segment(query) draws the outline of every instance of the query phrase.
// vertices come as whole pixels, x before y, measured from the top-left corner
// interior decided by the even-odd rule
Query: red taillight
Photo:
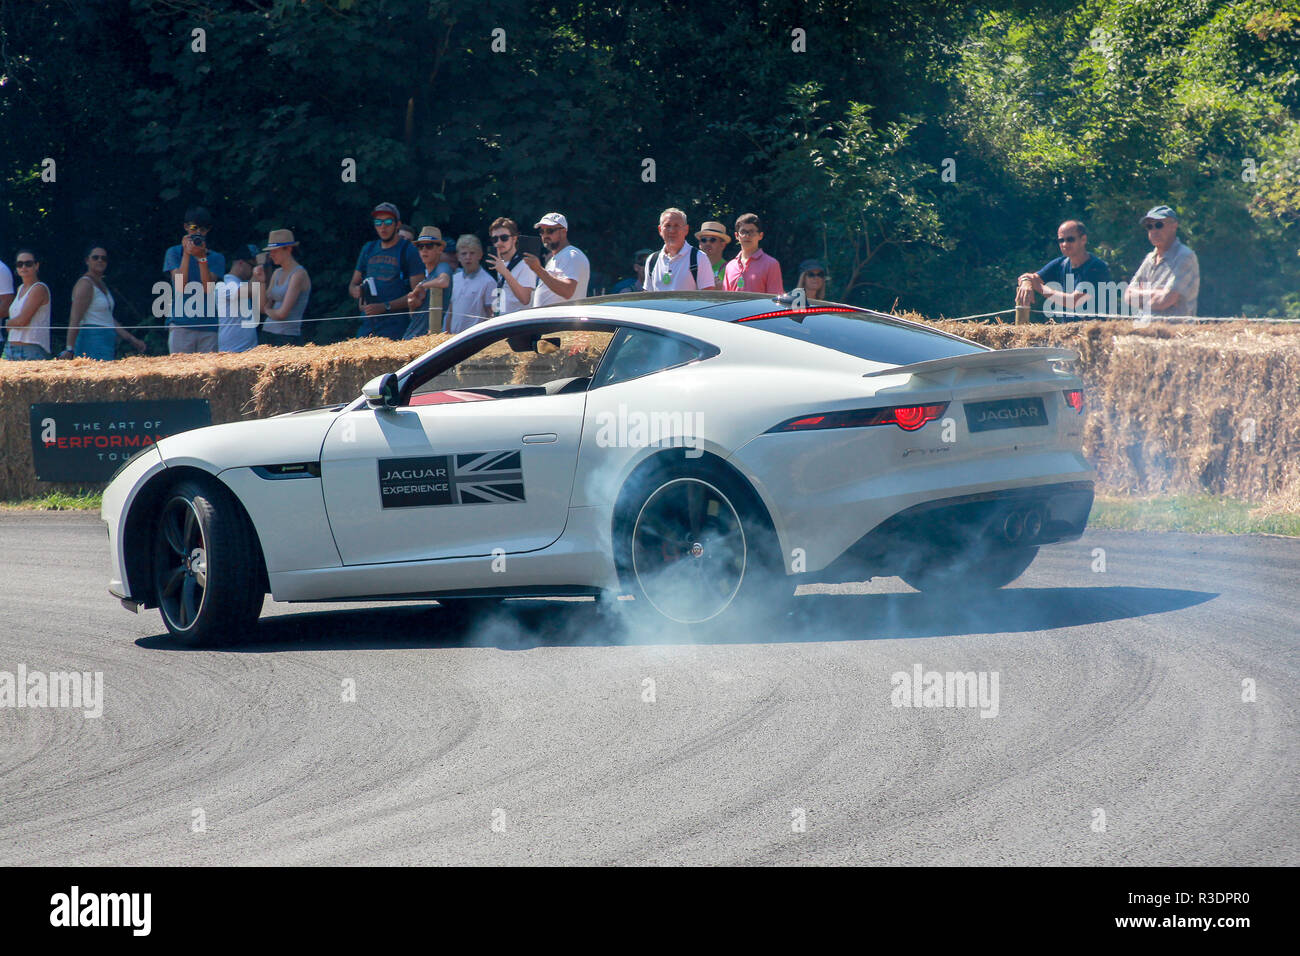
[[[1082,414],[1083,410],[1083,390],[1065,390],[1064,394],[1067,404],[1076,411],[1076,413]]]
[[[837,428],[851,428],[893,424],[906,431],[914,431],[939,418],[949,406],[947,402],[937,404],[861,409],[825,413],[791,419],[769,429],[769,433]]]
[[[787,423],[783,430],[794,430],[813,429],[823,427],[822,423],[825,421],[826,416],[819,415],[800,419]]]
[[[894,420],[899,427],[907,431],[915,430],[921,427],[934,416],[928,417],[930,406],[910,406],[894,408]]]

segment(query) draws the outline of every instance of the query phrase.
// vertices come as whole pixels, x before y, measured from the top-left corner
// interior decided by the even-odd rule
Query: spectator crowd
[[[488,228],[488,251],[474,232],[448,240],[435,225],[416,230],[402,222],[398,206],[382,201],[369,214],[375,237],[361,246],[348,287],[360,320],[357,336],[408,339],[431,333],[456,333],[487,319],[524,309],[585,298],[591,278],[589,257],[569,240],[569,220],[560,212],[548,212],[532,225],[537,234],[523,234],[514,218],[497,217]],[[179,242],[166,250],[154,313],[166,321],[168,352],[242,352],[260,345],[296,345],[305,342],[303,325],[312,290],[311,274],[297,259],[298,242],[290,228],[272,229],[264,245],[244,244],[224,255],[207,244],[214,220],[206,208],[197,205],[186,211]],[[1150,209],[1140,223],[1153,247],[1119,297],[1111,301],[1103,293],[1112,286],[1108,264],[1087,251],[1087,230],[1077,218],[1063,222],[1056,232],[1059,255],[1037,271],[1018,276],[1016,306],[1032,306],[1040,296],[1047,312],[1070,318],[1102,312],[1101,302],[1153,316],[1195,316],[1199,283],[1198,257],[1177,238],[1178,217],[1168,205]],[[85,250],[85,272],[72,287],[65,326],[51,325],[54,301],[48,286],[40,280],[41,257],[29,246],[16,250],[13,271],[0,260],[0,318],[5,318],[3,358],[15,360],[85,357],[111,361],[120,343],[143,354],[147,345],[114,317],[115,299],[106,281],[108,248],[95,242]],[[757,214],[744,213],[733,223],[737,254],[726,257],[733,238],[722,221],[705,221],[691,241],[687,213],[675,207],[663,210],[657,223],[662,246],[636,251],[631,276],[612,285],[610,293],[717,290],[782,294],[785,290],[780,263],[761,248],[765,230]],[[796,286],[810,299],[828,299],[828,270],[819,259],[800,261]]]

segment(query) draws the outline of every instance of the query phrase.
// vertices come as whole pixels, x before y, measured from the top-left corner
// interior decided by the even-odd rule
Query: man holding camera
[[[208,249],[206,237],[212,226],[212,217],[206,208],[196,205],[185,212],[182,241],[166,251],[163,270],[172,286],[171,313],[166,322],[169,327],[168,345],[170,353],[215,352],[218,346],[218,328],[209,312],[210,293],[225,274],[226,266],[224,256]],[[190,301],[193,296],[198,303]]]

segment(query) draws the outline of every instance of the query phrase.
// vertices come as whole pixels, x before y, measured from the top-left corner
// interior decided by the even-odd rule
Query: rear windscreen
[[[863,313],[809,313],[798,317],[784,316],[746,321],[744,325],[829,348],[870,361],[892,365],[907,365],[931,360],[984,351],[980,346],[950,338],[936,331],[895,322]]]

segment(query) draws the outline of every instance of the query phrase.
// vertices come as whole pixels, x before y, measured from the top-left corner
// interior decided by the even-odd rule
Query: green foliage
[[[314,282],[309,318],[351,313],[345,290],[374,202],[396,201],[410,223],[481,234],[496,215],[511,215],[527,228],[550,208],[569,215],[573,241],[591,256],[597,288],[627,274],[633,249],[654,244],[659,209],[681,205],[693,224],[754,211],[768,223],[765,247],[783,262],[790,285],[799,259],[814,255],[829,261],[835,294],[874,306],[959,314],[1007,306],[1014,276],[1055,254],[1050,233],[1065,216],[1086,216],[1094,248],[1126,277],[1146,250],[1135,220],[1149,205],[1168,201],[1184,212],[1184,234],[1202,258],[1202,312],[1300,311],[1294,226],[1300,207],[1300,135],[1297,130],[1300,0],[1057,0],[965,7],[937,0],[770,0],[739,5],[515,0],[475,5],[429,0],[26,0],[0,4],[0,156],[0,258],[22,241],[43,247],[59,325],[88,240],[107,243],[121,319],[145,322],[165,249],[177,241],[185,206],[202,202],[217,216],[212,245],[220,251],[292,227]],[[348,334],[350,322],[316,327],[320,341]],[[58,182],[40,181],[44,157],[58,160]],[[343,182],[342,160],[356,160],[357,182]],[[195,29],[205,30],[206,52],[193,50]],[[641,178],[645,158],[655,160],[655,180]],[[1254,160],[1258,181],[1243,178],[1244,160]],[[793,50],[794,30],[803,31],[807,53]],[[955,163],[955,183],[939,176],[948,159]]]
[[[1093,250],[1112,260],[1112,271],[1127,277],[1149,248],[1135,226],[1143,211],[1166,202],[1181,211],[1181,233],[1202,259],[1202,314],[1235,314],[1247,300],[1275,312],[1298,276],[1293,257],[1279,242],[1272,210],[1286,206],[1285,175],[1270,180],[1273,190],[1259,200],[1249,172],[1278,146],[1282,132],[1295,122],[1299,76],[1297,0],[1279,0],[1265,8],[1256,0],[1223,3],[1206,0],[1090,0],[1052,16],[1027,18],[1006,13],[991,14],[966,45],[954,78],[958,96],[948,117],[965,140],[1000,159],[1009,187],[1036,198],[1037,232],[1025,231],[1028,222],[1011,224],[1022,235],[1045,235],[1063,218],[1082,215],[1089,223]],[[1034,247],[1013,240],[1001,242],[1007,276],[1035,263]]]
[[[876,258],[891,251],[905,252],[918,245],[945,246],[937,209],[918,184],[934,171],[909,153],[909,139],[920,120],[906,115],[878,130],[871,121],[871,105],[849,101],[845,115],[831,123],[822,119],[830,102],[821,98],[821,85],[811,82],[792,87],[788,99],[791,108],[764,139],[774,145],[757,149],[753,157],[767,170],[760,182],[782,227],[815,238],[811,249],[829,265],[832,296],[845,301],[854,300],[881,272]]]

